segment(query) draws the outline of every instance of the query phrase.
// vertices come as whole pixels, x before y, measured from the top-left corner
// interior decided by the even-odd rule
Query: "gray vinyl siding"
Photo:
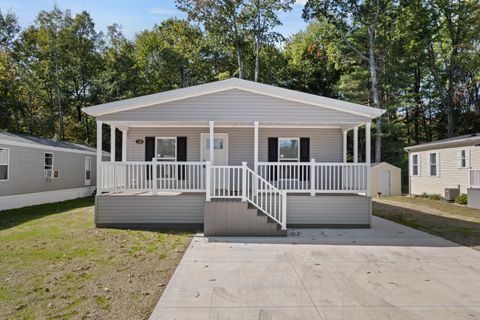
[[[110,195],[96,196],[95,224],[99,224],[197,224],[203,224],[203,217],[205,198],[205,194],[182,194],[174,196]]]
[[[370,225],[371,197],[355,195],[322,195],[318,196],[302,195],[287,195],[287,225],[339,225],[343,224],[356,225]]]
[[[95,223],[100,225],[111,224],[139,224],[143,225],[150,224],[203,224],[205,194],[182,194],[173,196],[129,195],[104,195],[96,197],[96,204]],[[309,195],[287,195],[287,225],[370,225],[370,208],[371,202],[369,197],[354,195],[321,195],[313,197]]]
[[[295,102],[237,89],[232,89],[224,91],[165,103],[156,105],[99,116],[97,120],[106,121],[250,121],[281,122],[336,123],[358,123],[369,121],[369,118],[346,112]]]
[[[0,144],[0,147],[9,149],[9,177],[8,181],[0,181],[0,196],[59,190],[84,187],[84,181],[85,157],[90,156],[92,160],[92,173],[91,186],[96,186],[96,160],[94,155],[89,155],[76,153],[19,146],[15,146]],[[49,181],[44,180],[44,155],[46,152],[54,154],[53,167],[54,170],[59,170],[59,178],[52,179]]]
[[[318,162],[341,162],[343,159],[343,139],[341,130],[332,128],[303,128],[287,129],[259,128],[259,161],[263,162],[268,160],[268,137],[310,137],[310,157],[314,159]],[[173,128],[130,128],[127,135],[127,161],[145,161],[145,144],[137,144],[136,140],[140,139],[145,140],[146,136],[165,137],[187,136],[187,161],[200,161],[201,153],[200,149],[201,133],[208,133],[208,128],[175,127]],[[254,149],[254,128],[215,128],[214,133],[228,133],[228,156],[230,165],[241,165],[242,161],[246,161],[250,167],[253,163]]]
[[[460,184],[461,193],[467,193],[469,174],[468,168],[458,168],[457,159],[458,151],[464,149],[470,150],[470,167],[474,169],[480,169],[480,148],[471,146],[458,147],[439,149],[434,149],[417,152],[411,152],[411,154],[418,154],[420,158],[420,169],[419,176],[409,176],[410,182],[410,193],[414,195],[419,195],[425,192],[430,194],[434,193],[444,196],[444,188],[457,188]],[[428,160],[429,154],[439,152],[439,176],[429,176]]]

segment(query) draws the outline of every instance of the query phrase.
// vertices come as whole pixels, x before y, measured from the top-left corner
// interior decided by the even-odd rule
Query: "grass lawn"
[[[395,196],[378,199],[374,199],[373,206],[373,214],[377,216],[421,230],[429,233],[475,249],[480,251],[480,210],[441,201],[425,199],[417,197],[399,196]]]
[[[93,222],[94,201],[91,197],[63,202],[0,212],[0,319],[147,319],[158,300],[190,241],[193,232],[166,232],[96,229]]]

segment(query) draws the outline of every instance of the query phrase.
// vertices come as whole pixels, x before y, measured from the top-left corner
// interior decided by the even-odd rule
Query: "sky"
[[[136,33],[150,28],[164,20],[173,17],[186,18],[186,15],[178,10],[175,6],[175,0],[65,0],[0,0],[0,10],[4,13],[10,10],[15,13],[23,29],[34,21],[37,14],[40,10],[51,10],[55,3],[63,10],[69,9],[74,14],[85,10],[89,12],[95,22],[97,31],[104,31],[108,25],[115,23],[121,25],[124,33],[128,38],[133,39]],[[303,6],[306,0],[297,0],[291,11],[287,13],[280,13],[279,16],[283,24],[275,30],[287,37],[305,28],[307,23],[301,18]]]

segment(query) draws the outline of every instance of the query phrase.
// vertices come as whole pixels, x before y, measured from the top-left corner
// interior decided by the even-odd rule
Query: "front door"
[[[224,133],[214,133],[214,160],[212,165],[221,166],[228,164],[228,134]],[[210,139],[208,133],[202,133],[201,138],[201,148],[202,152],[201,153],[202,161],[210,161]]]
[[[378,192],[380,192],[382,196],[390,196],[391,193],[390,188],[391,183],[390,178],[390,171],[384,170],[379,170],[377,179],[378,185],[377,183]]]

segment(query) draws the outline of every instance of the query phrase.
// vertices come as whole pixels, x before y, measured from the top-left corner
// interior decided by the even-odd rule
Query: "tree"
[[[379,92],[378,83],[377,66],[375,53],[376,47],[377,30],[379,21],[380,12],[385,6],[382,0],[367,0],[363,1],[351,0],[308,0],[304,9],[304,18],[308,20],[315,17],[326,19],[335,26],[338,33],[351,50],[352,50],[362,59],[368,61],[371,80],[371,94],[373,98],[373,106],[377,108],[382,109]],[[375,161],[381,162],[381,117],[378,117],[376,123]],[[367,48],[368,54],[366,54],[357,46],[351,40],[351,38],[360,34],[366,34],[367,38]]]
[[[177,6],[181,11],[187,13],[189,19],[201,23],[205,29],[211,36],[215,38],[224,45],[234,45],[237,57],[238,71],[238,78],[244,79],[244,64],[243,51],[245,44],[245,37],[248,21],[246,15],[246,5],[244,0],[206,0],[202,1],[192,0],[176,0]]]
[[[275,43],[283,39],[283,37],[280,33],[272,31],[274,28],[282,24],[278,17],[278,12],[285,12],[291,10],[295,0],[249,0],[246,6],[246,15],[250,32],[253,36],[255,61],[255,66],[254,81],[258,82],[260,70],[260,52],[264,44],[269,43]]]

